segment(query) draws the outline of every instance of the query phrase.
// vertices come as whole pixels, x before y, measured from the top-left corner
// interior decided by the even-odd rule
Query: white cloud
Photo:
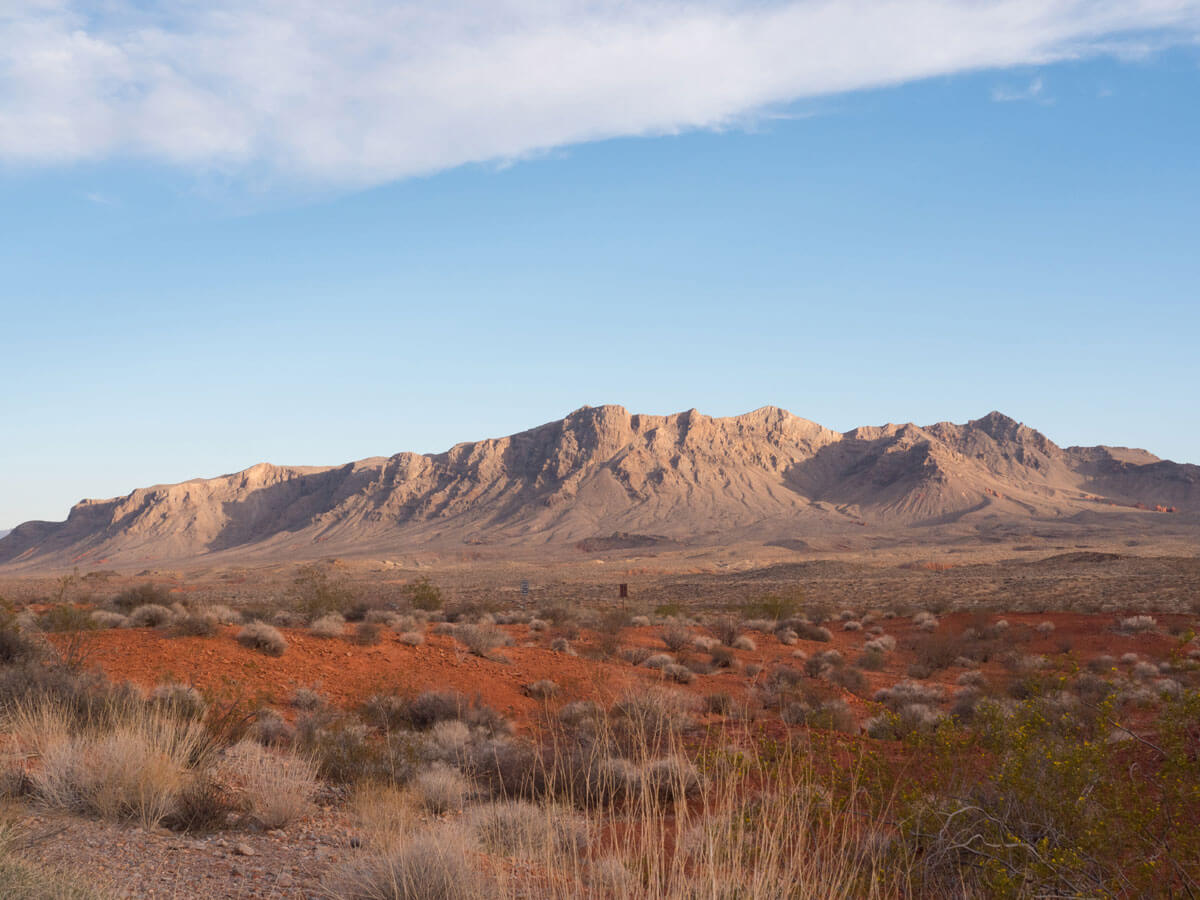
[[[148,4],[131,0],[7,0],[0,14],[0,160],[41,165],[131,154],[178,165],[231,172],[268,171],[278,176],[335,184],[371,184],[472,162],[513,159],[588,140],[730,126],[802,99],[971,70],[1037,64],[1142,46],[1147,41],[1192,41],[1200,32],[1200,0],[641,0],[462,0],[456,3],[363,0],[211,0],[205,3]]]

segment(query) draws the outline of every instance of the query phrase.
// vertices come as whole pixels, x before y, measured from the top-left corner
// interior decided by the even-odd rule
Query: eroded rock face
[[[618,406],[584,407],[562,419],[507,437],[457,445],[443,454],[401,454],[328,468],[259,465],[235,474],[137,490],[122,498],[81,501],[63,523],[26,522],[0,541],[0,564],[25,565],[183,560],[213,553],[254,549],[283,558],[340,552],[421,544],[577,544],[609,535],[650,535],[667,542],[720,541],[721,535],[748,529],[758,538],[777,542],[848,525],[916,527],[972,516],[1063,519],[1104,506],[1196,512],[1200,504],[1200,468],[1161,461],[1147,452],[1120,448],[1060,448],[1040,433],[996,412],[965,424],[893,425],[860,428],[841,434],[771,406],[735,417],[713,418],[693,410],[668,416],[637,415]]]

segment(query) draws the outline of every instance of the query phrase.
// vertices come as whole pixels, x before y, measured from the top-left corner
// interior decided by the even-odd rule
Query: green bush
[[[423,576],[405,587],[405,592],[412,607],[419,610],[432,611],[440,609],[444,603],[441,591],[429,578]]]

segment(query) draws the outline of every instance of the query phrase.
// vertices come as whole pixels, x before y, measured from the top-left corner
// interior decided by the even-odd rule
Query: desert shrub
[[[651,686],[627,694],[613,706],[614,728],[625,737],[635,739],[648,747],[656,747],[669,737],[683,732],[693,724],[693,715],[699,710],[699,700],[691,694],[664,686]]]
[[[896,640],[892,635],[880,634],[864,644],[864,650],[868,652],[877,652],[882,654],[891,652],[895,650],[897,644]]]
[[[645,768],[643,779],[649,793],[664,802],[677,802],[700,795],[702,780],[695,766],[687,760],[678,756],[671,756],[651,761]]]
[[[715,668],[733,668],[736,664],[736,658],[731,649],[721,646],[716,646],[711,651],[711,665]]]
[[[784,704],[780,711],[781,718],[787,724],[847,733],[856,733],[857,727],[853,714],[845,703],[839,700],[829,700],[814,702],[803,700],[795,700]]]
[[[328,698],[320,692],[318,684],[310,687],[302,686],[296,688],[293,692],[289,702],[292,707],[298,710],[307,711],[322,709],[328,705]]]
[[[1141,680],[1145,680],[1153,678],[1157,676],[1159,672],[1158,667],[1149,662],[1139,661],[1132,668],[1132,676],[1136,679]]]
[[[670,654],[664,653],[656,653],[644,659],[641,663],[642,667],[660,670],[664,669],[665,667],[674,663],[674,659]]]
[[[455,636],[472,654],[485,658],[492,658],[492,653],[496,648],[509,645],[511,641],[507,634],[495,625],[461,625],[456,628]]]
[[[912,639],[909,643],[915,663],[932,672],[952,667],[964,651],[964,640],[959,636],[953,636],[943,632],[929,634]]]
[[[41,646],[24,632],[18,628],[16,621],[11,613],[0,613],[0,663],[9,666],[36,659],[41,655]]]
[[[735,705],[733,699],[728,693],[722,692],[706,695],[704,702],[704,708],[706,712],[723,716],[728,715]]]
[[[748,603],[745,608],[746,615],[750,617],[761,617],[768,620],[772,623],[794,616],[803,603],[803,592],[798,588],[791,588],[784,591],[767,593]],[[772,626],[768,625],[765,631],[772,630]]]
[[[690,645],[692,641],[692,635],[687,629],[677,625],[672,625],[663,630],[660,636],[665,646],[671,651],[677,653]]]
[[[867,687],[866,677],[857,669],[848,667],[835,667],[829,677],[834,683],[855,694],[861,694]]]
[[[241,623],[241,616],[238,612],[226,605],[217,603],[219,604],[210,604],[201,610],[202,614],[218,625],[231,625]]]
[[[99,609],[92,611],[91,616],[95,626],[100,629],[107,629],[128,627],[128,618],[122,614],[108,610]]]
[[[340,637],[343,633],[345,625],[345,618],[339,613],[328,613],[314,620],[310,626],[310,632],[313,636],[328,639]]]
[[[1026,701],[1009,709],[980,702],[974,727],[981,743],[998,759],[980,776],[942,764],[939,785],[928,785],[901,816],[900,840],[916,862],[914,888],[922,896],[1170,896],[1177,892],[1170,885],[1195,884],[1200,875],[1200,836],[1190,824],[1200,802],[1200,787],[1181,773],[1194,764],[1191,733],[1200,710],[1200,700],[1195,697],[1169,701],[1158,721],[1153,747],[1140,744],[1143,756],[1137,765],[1129,765],[1129,734],[1122,737],[1109,716],[1100,715],[1088,729],[1067,739],[1042,699]]]
[[[828,628],[810,623],[798,623],[795,629],[801,639],[810,641],[823,642],[830,642],[832,639],[832,634]]]
[[[648,648],[642,647],[631,647],[620,650],[620,657],[633,665],[640,665],[647,659],[654,655],[654,652]]]
[[[934,705],[942,702],[945,697],[945,692],[940,686],[932,685],[924,685],[911,681],[902,681],[892,686],[877,691],[873,698],[875,702],[882,703],[894,712],[898,711],[908,704],[915,704]]]
[[[457,768],[440,763],[436,763],[417,772],[411,782],[412,789],[424,808],[435,814],[461,810],[465,803],[468,791],[468,782]]]
[[[443,599],[440,589],[427,577],[421,577],[405,587],[405,593],[411,606],[416,610],[431,611],[442,609]]]
[[[862,630],[862,623],[856,620],[848,620],[843,623],[843,630],[849,632],[857,632]]]
[[[678,683],[687,684],[691,682],[694,678],[694,673],[688,666],[672,663],[663,667],[662,671],[664,676]]]
[[[574,656],[576,653],[569,640],[563,637],[559,637],[552,641],[549,648],[554,652],[562,653],[568,655]]]
[[[797,632],[790,628],[782,628],[775,632],[777,640],[782,644],[790,646],[795,644],[798,640],[799,636]]]
[[[355,600],[353,593],[343,584],[333,581],[326,570],[316,565],[307,565],[299,568],[292,584],[291,595],[297,611],[308,620],[312,621],[332,613],[346,614]]]
[[[144,604],[133,609],[128,616],[129,626],[134,627],[159,627],[171,623],[175,616],[171,609],[158,604]]]
[[[241,629],[237,635],[237,641],[244,646],[271,656],[282,656],[287,648],[287,643],[282,634],[275,628],[262,622],[252,622]]]
[[[233,788],[247,813],[266,829],[284,828],[305,814],[318,787],[316,766],[307,758],[290,753],[269,750],[254,742],[242,741],[227,750],[220,763],[219,772]]]
[[[560,724],[569,731],[576,730],[586,726],[593,726],[604,718],[604,711],[595,701],[574,701],[565,705],[559,710],[557,718]]]
[[[931,632],[937,629],[939,623],[937,617],[928,611],[920,611],[912,618],[912,624],[917,630]]]
[[[393,611],[384,609],[369,609],[364,614],[362,620],[364,623],[380,625],[392,628],[401,622],[401,617]]]
[[[479,786],[494,797],[509,798],[532,798],[544,795],[547,789],[547,769],[537,748],[527,740],[516,740],[502,737],[496,739],[474,743],[469,747],[470,757],[465,768]]]
[[[944,718],[943,714],[932,706],[918,702],[912,702],[872,718],[865,723],[865,730],[870,737],[883,740],[896,740],[920,732],[926,732],[934,730]]]
[[[711,627],[715,637],[725,646],[731,646],[741,633],[741,628],[739,622],[732,617],[728,616],[718,617],[712,624]]]
[[[419,646],[425,643],[425,636],[423,632],[417,631],[406,631],[399,635],[399,641],[404,644],[410,646]]]
[[[97,629],[97,624],[90,611],[70,604],[60,604],[51,607],[38,617],[38,625],[44,632],[62,633],[92,630]]]
[[[886,660],[884,653],[874,649],[868,649],[863,652],[854,663],[858,668],[870,671],[878,671],[884,668]]]
[[[203,614],[192,612],[174,620],[171,625],[172,634],[179,636],[185,636],[202,637],[215,635],[218,631],[215,621]]]
[[[551,680],[547,679],[542,679],[526,685],[526,693],[532,698],[542,700],[549,699],[557,695],[560,691],[558,684]]]
[[[380,643],[381,637],[381,627],[379,623],[364,620],[356,625],[354,632],[354,643],[364,646],[374,645]]]
[[[254,719],[248,731],[248,736],[265,746],[285,746],[291,744],[295,737],[295,729],[278,711],[269,707],[261,707],[254,713]]]
[[[969,687],[981,687],[986,683],[986,679],[983,673],[977,670],[969,670],[961,674],[956,680],[957,685]]]
[[[756,644],[751,638],[745,635],[740,635],[734,639],[730,645],[734,649],[744,651],[752,651],[756,650]]]
[[[1147,615],[1136,615],[1123,618],[1118,622],[1117,629],[1120,633],[1130,634],[1143,633],[1155,630],[1157,627],[1157,622],[1154,617]]]
[[[168,590],[156,586],[151,583],[143,583],[143,584],[131,587],[115,595],[108,603],[111,607],[126,614],[141,606],[152,605],[167,606],[170,602],[170,595]]]
[[[1047,635],[1052,634],[1055,630],[1055,626],[1053,622],[1048,620],[1042,622],[1037,625],[1035,630],[1042,635]]]
[[[149,697],[149,703],[178,718],[198,721],[203,719],[208,709],[208,705],[201,693],[194,687],[180,683],[164,683],[155,687]]]

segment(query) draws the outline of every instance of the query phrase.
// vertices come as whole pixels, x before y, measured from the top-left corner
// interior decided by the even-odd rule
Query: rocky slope
[[[509,437],[462,444],[438,455],[399,454],[328,468],[284,467],[262,464],[232,475],[141,489],[118,499],[81,501],[63,523],[26,522],[0,541],[0,565],[23,567],[181,561],[215,554],[294,558],[334,554],[396,553],[420,547],[570,547],[582,552],[629,547],[713,545],[734,540],[801,546],[810,536],[904,534],[915,537],[948,526],[984,532],[1010,521],[1093,522],[1104,513],[1115,528],[1136,528],[1151,516],[1171,515],[1191,523],[1200,511],[1200,467],[1162,461],[1144,451],[1119,448],[1059,448],[1045,436],[996,412],[965,424],[889,425],[837,433],[772,406],[730,418],[710,418],[693,410],[669,416],[636,415],[618,406],[579,409],[565,418]]]

